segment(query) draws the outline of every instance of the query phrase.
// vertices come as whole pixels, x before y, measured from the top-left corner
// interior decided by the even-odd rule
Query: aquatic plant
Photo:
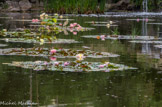
[[[72,43],[78,43],[80,42],[73,40],[75,39],[61,39],[49,38],[51,39],[44,37],[43,39],[37,38],[6,38],[0,39],[1,40],[3,40],[9,42],[25,43],[38,43],[42,44],[46,43],[51,44],[49,43],[54,44],[67,43],[67,44]]]
[[[32,48],[17,48],[1,49],[0,51],[0,55],[20,55],[35,56],[43,56],[56,57],[63,58],[67,57],[72,58],[77,58],[78,60],[82,60],[86,57],[96,58],[111,57],[116,57],[120,56],[115,54],[104,52],[97,52],[89,50],[78,50],[70,49],[54,48],[45,48],[36,47]]]
[[[133,36],[127,35],[100,35],[102,36],[94,35],[86,35],[81,37],[88,38],[94,38],[101,39],[101,36],[105,38],[103,39],[114,39],[112,40],[116,39],[114,40],[119,39],[123,39],[127,40],[129,39],[132,40],[130,39],[143,40],[157,40],[162,38],[158,38],[153,36],[134,36],[134,38],[131,37]]]
[[[112,30],[112,35],[115,35],[113,36],[118,35],[119,35],[119,33],[118,28],[115,28],[113,32]]]
[[[135,28],[133,28],[131,32],[131,36],[134,38],[138,35],[139,35],[140,32]]]
[[[76,59],[80,61],[84,60],[85,57],[84,54],[79,53],[79,54],[76,55]]]
[[[1,36],[8,36],[13,38],[7,38],[4,40],[15,42],[24,42],[33,43],[37,43],[39,42],[42,46],[45,43],[69,43],[77,43],[77,42],[70,40],[66,40],[68,41],[61,39],[57,40],[57,37],[56,37],[59,33],[64,32],[67,36],[68,32],[73,32],[73,35],[77,35],[77,32],[84,31],[93,30],[90,28],[85,28],[80,25],[81,24],[75,23],[69,23],[69,21],[67,18],[64,23],[57,23],[58,21],[59,15],[58,14],[54,14],[54,16],[49,16],[48,14],[44,13],[43,12],[40,16],[40,20],[38,19],[32,19],[31,21],[34,27],[21,29],[20,31],[16,31],[12,32],[8,31],[5,29],[1,30],[0,33]],[[61,19],[59,19],[59,20],[63,20]],[[16,39],[17,37],[17,41]]]
[[[2,63],[4,64],[8,64],[6,65],[20,67],[28,69],[32,69],[36,71],[46,71],[44,70],[53,71],[60,71],[77,72],[82,72],[87,71],[85,72],[96,71],[101,71],[105,72],[118,71],[130,69],[137,69],[135,68],[126,66],[118,64],[103,62],[104,63],[98,62],[92,62],[80,61],[82,62],[74,61],[70,61],[66,62],[62,61],[48,61],[50,62],[44,61],[40,61],[30,62],[32,61],[24,62],[17,62],[15,61],[11,63]]]

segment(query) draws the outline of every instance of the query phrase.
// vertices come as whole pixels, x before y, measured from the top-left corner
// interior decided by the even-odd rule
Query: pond
[[[78,32],[68,32],[67,36],[65,32],[58,33],[57,38],[75,40],[68,43],[48,43],[42,44],[30,42],[14,42],[9,38],[4,40],[4,37],[0,36],[0,103],[1,107],[9,102],[11,102],[10,106],[16,105],[21,107],[23,104],[43,107],[46,106],[51,106],[55,107],[59,106],[74,107],[107,107],[111,105],[111,107],[136,107],[140,106],[149,107],[160,107],[162,103],[162,96],[161,92],[162,88],[162,63],[161,59],[162,51],[162,17],[158,15],[156,16],[133,16],[129,17],[125,16],[109,15],[103,17],[89,16],[81,16],[67,15],[63,18],[68,18],[71,23],[77,23],[86,28],[94,28],[90,30]],[[35,49],[34,51],[39,50],[38,46],[45,50],[53,48],[58,49],[68,49],[64,51],[71,52],[72,56],[80,52],[72,50],[84,50],[88,56],[83,60],[88,62],[80,65],[93,64],[87,68],[92,67],[99,62],[109,62],[113,64],[121,64],[122,66],[114,65],[113,69],[119,66],[119,69],[105,72],[105,69],[111,68],[109,67],[101,70],[99,69],[94,69],[98,72],[89,72],[94,70],[92,69],[75,72],[79,69],[63,69],[54,69],[50,68],[52,62],[49,62],[49,69],[42,68],[43,70],[33,68],[38,65],[31,65],[35,60],[39,65],[41,61],[48,61],[50,60],[47,53],[43,53],[35,55],[32,53],[26,53],[25,49]],[[0,30],[5,29],[9,31],[13,31],[16,29],[30,28],[31,24],[31,19],[40,17],[38,13],[0,13]],[[75,57],[66,57],[54,55],[57,57],[50,59],[52,60],[69,63],[75,61]],[[14,50],[13,49],[21,50],[21,55],[16,53],[9,53]],[[23,66],[17,65],[23,62]],[[4,53],[7,49],[8,53]],[[31,68],[27,70],[25,67]],[[104,54],[99,53],[104,51]],[[108,23],[112,23],[109,26]],[[37,27],[33,27],[34,30]],[[103,57],[99,56],[106,55]],[[30,64],[27,62],[30,61]]]

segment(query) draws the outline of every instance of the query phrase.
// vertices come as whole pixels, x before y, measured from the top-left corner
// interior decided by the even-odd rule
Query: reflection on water
[[[95,51],[110,52],[121,55],[120,57],[114,58],[105,58],[97,59],[87,58],[86,61],[100,61],[107,60],[113,62],[127,65],[139,68],[138,70],[132,70],[112,72],[108,73],[100,72],[54,72],[44,71],[38,72],[26,69],[14,67],[9,67],[6,65],[2,65],[2,63],[7,63],[13,61],[27,61],[46,60],[46,59],[39,57],[7,56],[0,56],[0,101],[13,102],[19,102],[21,101],[28,104],[32,103],[36,105],[41,107],[49,105],[53,105],[55,107],[61,106],[74,107],[107,107],[111,104],[111,107],[136,107],[140,106],[149,107],[160,107],[162,103],[162,96],[161,92],[162,88],[162,74],[161,72],[162,68],[161,53],[161,49],[155,48],[153,44],[140,44],[130,43],[129,40],[108,40],[102,41],[97,39],[91,38],[81,38],[81,36],[86,35],[99,35],[104,33],[108,34],[109,30],[104,26],[94,26],[90,23],[85,23],[83,22],[96,21],[98,22],[101,21],[103,22],[111,20],[117,22],[118,28],[121,35],[130,35],[133,28],[139,29],[141,36],[156,36],[161,37],[162,28],[161,25],[151,24],[147,24],[152,22],[155,23],[162,23],[161,17],[151,18],[154,21],[147,21],[125,20],[128,18],[117,17],[119,18],[113,17],[109,18],[101,17],[70,17],[83,26],[96,28],[95,30],[86,32],[79,32],[78,35],[67,35],[59,34],[59,38],[73,38],[78,41],[83,41],[83,43],[75,44],[59,44],[53,45],[47,44],[43,47],[59,47],[77,49],[82,49],[82,46],[86,46]],[[0,24],[4,24],[0,28],[6,28],[12,30],[16,28],[29,27],[29,22],[20,22],[2,18],[0,20]],[[7,47],[0,47],[1,48],[13,48],[18,47],[29,48],[40,45],[20,43],[7,43],[3,41],[0,41],[0,44],[7,44]],[[13,14],[2,15],[5,17],[13,17],[13,19],[17,19],[17,15]],[[28,17],[24,16],[25,19],[31,19],[31,17],[37,17],[37,14],[28,14]],[[57,59],[60,60],[69,60],[67,59]],[[114,29],[114,26],[109,29]],[[147,18],[144,16],[143,20]],[[17,13],[21,15],[23,14]],[[147,17],[148,19],[151,17]]]

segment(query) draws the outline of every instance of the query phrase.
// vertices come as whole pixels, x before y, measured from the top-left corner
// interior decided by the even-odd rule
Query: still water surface
[[[71,22],[76,22],[85,27],[90,27],[95,28],[95,30],[84,32],[79,32],[78,35],[73,35],[71,32],[69,35],[59,34],[58,38],[70,38],[83,42],[78,44],[45,44],[44,47],[53,47],[73,49],[83,49],[83,45],[84,46],[90,47],[91,50],[102,52],[109,52],[120,55],[120,57],[114,58],[102,58],[98,59],[88,58],[84,60],[91,61],[109,61],[115,63],[123,64],[134,67],[138,67],[138,70],[133,70],[110,72],[57,72],[45,71],[37,72],[32,70],[14,67],[10,67],[1,63],[8,63],[14,61],[26,61],[47,60],[46,58],[38,57],[16,56],[0,56],[0,101],[21,103],[20,102],[28,103],[29,102],[36,103],[36,106],[41,106],[39,107],[54,105],[51,107],[121,107],[161,107],[162,103],[162,59],[161,61],[162,50],[153,46],[156,44],[149,44],[145,43],[139,44],[128,42],[131,40],[106,40],[104,41],[92,38],[84,38],[81,36],[88,35],[96,35],[109,34],[110,30],[118,28],[120,35],[131,35],[132,30],[136,28],[138,36],[151,36],[162,37],[162,17],[158,16],[159,17],[139,17],[140,21],[137,21],[138,17],[79,17],[69,16],[67,17],[75,20]],[[0,14],[1,17],[13,17],[13,19],[5,18],[0,18],[0,25],[1,23],[0,29],[6,28],[9,30],[13,30],[17,28],[29,27],[29,22],[17,21],[12,21],[17,18],[22,19],[20,18],[30,19],[35,18],[39,15],[35,14],[21,13],[8,13],[6,14]],[[0,44],[7,44],[7,47],[0,47],[1,49],[8,48],[30,48],[36,46],[41,46],[35,44],[15,43],[11,43],[3,41],[0,41]],[[95,26],[86,22],[92,21],[103,22],[111,21],[109,20],[116,22],[114,24],[119,26],[113,26],[109,29],[105,26]],[[71,60],[69,59],[56,59],[59,60]],[[149,19],[149,22],[145,21],[145,19]],[[21,106],[20,104],[16,106]]]

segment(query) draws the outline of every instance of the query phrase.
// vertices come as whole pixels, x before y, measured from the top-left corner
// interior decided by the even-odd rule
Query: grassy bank
[[[44,0],[45,6],[45,11],[50,13],[51,12],[55,12],[63,14],[64,13],[84,13],[88,14],[93,13],[102,13],[104,12],[105,4],[106,0]]]

